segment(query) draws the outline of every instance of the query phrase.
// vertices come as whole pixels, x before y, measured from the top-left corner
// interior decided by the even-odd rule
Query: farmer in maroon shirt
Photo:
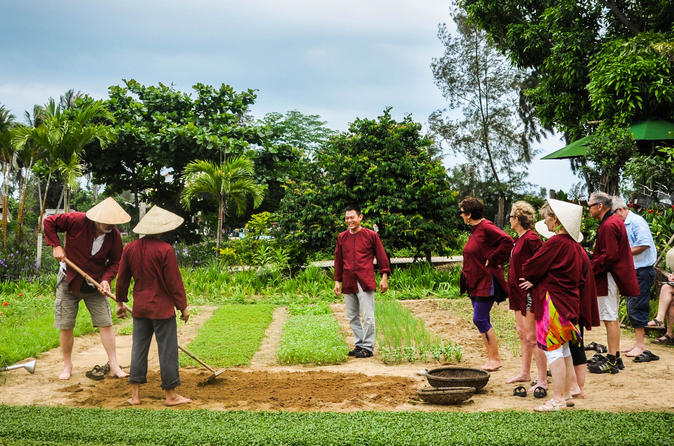
[[[119,377],[127,376],[119,366],[116,355],[116,348],[109,302],[102,292],[110,292],[110,283],[116,275],[122,250],[121,234],[113,225],[128,223],[131,218],[112,198],[108,198],[84,213],[76,212],[52,215],[44,220],[44,232],[47,244],[53,247],[53,257],[62,262],[57,279],[54,326],[60,330],[60,341],[64,362],[64,369],[58,378],[62,380],[70,379],[72,371],[72,352],[74,340],[73,331],[75,325],[80,299],[84,301],[91,315],[93,325],[99,328],[101,340],[108,357],[111,376]],[[102,285],[100,291],[87,282],[75,271],[63,263],[65,256]],[[66,232],[66,248],[62,247],[58,232]],[[103,374],[97,375],[96,379],[102,378]]]
[[[123,303],[128,301],[127,293],[131,278],[134,279],[133,298],[133,338],[131,368],[129,380],[132,386],[132,395],[128,402],[133,405],[140,405],[139,385],[146,382],[148,353],[153,333],[157,341],[161,376],[161,386],[165,393],[165,405],[172,406],[191,402],[191,400],[178,394],[175,389],[180,384],[178,354],[177,331],[174,307],[181,311],[181,319],[187,323],[190,315],[187,304],[185,292],[175,253],[171,245],[161,240],[158,235],[175,229],[182,224],[184,219],[155,205],[140,221],[133,231],[146,236],[126,245],[122,255],[116,289],[117,303],[117,313],[121,318],[126,314]]]
[[[348,206],[345,211],[345,221],[349,229],[339,234],[336,245],[334,263],[334,291],[336,295],[344,294],[347,315],[355,338],[355,348],[349,352],[350,356],[361,358],[372,357],[374,348],[375,332],[374,294],[376,287],[373,263],[375,255],[382,278],[379,285],[382,293],[388,291],[388,276],[390,272],[389,262],[380,239],[377,233],[361,226],[363,216],[358,206]]]
[[[640,292],[626,228],[621,218],[612,212],[612,197],[602,192],[596,192],[591,194],[588,205],[590,215],[599,221],[594,251],[591,260],[596,282],[600,320],[604,322],[607,334],[607,345],[608,351],[606,357],[599,356],[588,364],[588,370],[593,373],[618,373],[624,366],[620,353],[620,329],[618,317],[619,311],[619,294],[626,296],[639,296]]]
[[[513,239],[490,221],[483,217],[484,205],[481,199],[466,196],[460,203],[460,213],[465,223],[471,226],[471,234],[463,250],[463,266],[460,279],[461,290],[462,294],[467,291],[474,309],[473,321],[479,331],[487,351],[487,362],[482,366],[482,370],[491,371],[497,370],[502,366],[495,332],[490,322],[490,312],[494,302],[501,302],[507,298],[507,286],[504,274],[503,265],[509,256],[513,245]]]

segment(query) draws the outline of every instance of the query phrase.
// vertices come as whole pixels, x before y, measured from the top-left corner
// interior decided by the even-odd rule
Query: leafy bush
[[[183,243],[174,243],[173,247],[177,257],[179,266],[184,267],[197,267],[208,264],[216,258],[216,249],[214,241],[204,241],[197,244],[188,245]]]
[[[17,244],[19,245],[9,246],[4,248],[0,246],[0,281],[14,281],[22,279],[31,280],[39,279],[41,272],[35,259],[35,247],[28,244]]]

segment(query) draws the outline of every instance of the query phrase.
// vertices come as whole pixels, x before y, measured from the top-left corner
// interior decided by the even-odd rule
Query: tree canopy
[[[366,224],[377,224],[385,247],[390,250],[406,248],[421,256],[442,252],[445,248],[454,247],[453,230],[458,224],[456,193],[450,189],[446,173],[441,161],[432,157],[433,141],[421,134],[421,125],[412,121],[409,116],[399,122],[393,119],[388,108],[378,119],[356,119],[347,131],[333,138],[315,153],[311,181],[287,181],[287,190],[279,211],[279,226],[288,239],[311,251],[333,248],[337,234],[345,229],[343,218],[346,205],[356,203],[361,205]]]

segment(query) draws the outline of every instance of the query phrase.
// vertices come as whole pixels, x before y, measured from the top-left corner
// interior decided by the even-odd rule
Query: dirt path
[[[417,374],[421,369],[437,367],[439,363],[384,365],[376,353],[373,358],[360,359],[350,358],[343,364],[319,367],[275,365],[274,356],[287,314],[284,309],[277,309],[259,351],[250,367],[229,369],[211,385],[201,385],[209,375],[207,371],[193,367],[181,369],[182,386],[179,391],[195,401],[185,408],[228,410],[352,411],[363,410],[456,411],[470,412],[512,409],[527,410],[543,402],[532,397],[520,398],[512,396],[513,385],[504,382],[519,371],[520,361],[503,347],[504,368],[492,373],[485,390],[459,406],[437,406],[421,403],[416,396],[416,390],[427,385],[425,378]],[[5,373],[6,381],[0,393],[0,404],[58,405],[116,408],[127,407],[128,383],[124,380],[107,379],[97,382],[84,378],[84,372],[94,364],[106,362],[97,334],[76,339],[74,378],[66,383],[57,380],[56,376],[60,370],[60,352],[56,349],[39,356],[35,376],[21,370]],[[649,349],[661,357],[659,361],[641,364],[626,360],[626,369],[615,375],[587,375],[586,399],[576,401],[577,408],[608,411],[674,410],[674,391],[670,385],[674,362],[674,349],[649,343]],[[463,346],[464,356],[461,367],[479,367],[484,361],[484,349],[476,331],[470,322],[439,306],[435,300],[403,301],[417,317],[422,318],[430,329],[442,337]],[[163,395],[160,389],[156,353],[151,353],[149,383],[142,388],[143,408],[163,408]],[[179,330],[181,344],[187,344],[214,309],[202,307],[190,323]],[[331,306],[350,346],[354,343],[342,303]],[[131,336],[117,336],[117,346],[123,365],[129,364]],[[606,344],[605,330],[597,328],[588,333],[587,340]],[[621,345],[628,346],[634,339],[625,330]]]

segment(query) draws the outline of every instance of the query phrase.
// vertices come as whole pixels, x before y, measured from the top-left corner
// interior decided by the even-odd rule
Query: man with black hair
[[[382,276],[379,286],[382,293],[388,291],[388,276],[390,272],[390,265],[380,238],[376,232],[361,226],[363,216],[359,206],[353,205],[345,208],[345,219],[348,229],[339,234],[336,245],[334,263],[335,295],[344,295],[347,316],[354,334],[355,342],[355,348],[349,352],[350,356],[361,358],[372,357],[374,348],[375,336],[374,297],[376,286],[373,262],[375,256]]]

